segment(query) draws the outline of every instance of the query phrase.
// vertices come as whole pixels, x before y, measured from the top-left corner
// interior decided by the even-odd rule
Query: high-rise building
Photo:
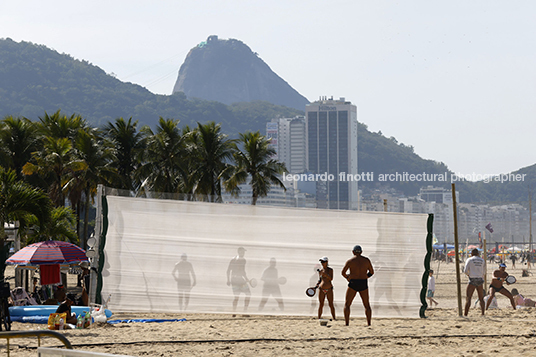
[[[274,119],[266,125],[267,138],[271,138],[271,145],[277,152],[277,160],[285,164],[288,173],[301,173],[306,170],[305,135],[305,120],[303,116],[298,116],[294,118],[286,118]]]
[[[307,171],[319,175],[316,181],[317,187],[317,204],[318,208],[341,209],[357,209],[358,202],[357,133],[357,107],[343,98],[336,100],[332,98],[323,97],[318,100],[306,106],[306,135]]]

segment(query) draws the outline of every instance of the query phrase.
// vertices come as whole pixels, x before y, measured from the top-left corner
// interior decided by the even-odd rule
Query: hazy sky
[[[245,0],[210,1],[206,0],[135,1],[14,1],[0,0],[0,37],[36,43],[90,62],[122,80],[142,85],[154,93],[171,94],[179,69],[189,50],[210,35],[241,40],[255,52],[280,76],[312,102],[322,96],[344,97],[358,106],[358,120],[366,124],[371,131],[378,131],[405,144],[414,146],[416,153],[424,158],[445,162],[454,172],[485,174],[509,172],[536,163],[536,2],[492,0],[452,1],[273,0],[269,1]]]

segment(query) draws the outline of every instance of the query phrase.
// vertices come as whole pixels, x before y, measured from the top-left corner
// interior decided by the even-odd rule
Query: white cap
[[[322,262],[327,262],[328,261],[328,257],[326,256],[323,257],[318,260]]]

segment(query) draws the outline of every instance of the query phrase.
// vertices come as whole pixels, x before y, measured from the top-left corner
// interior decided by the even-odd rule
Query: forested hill
[[[155,127],[159,117],[180,119],[180,126],[213,121],[222,124],[222,130],[232,137],[249,130],[265,132],[265,123],[276,117],[291,117],[303,115],[302,111],[261,101],[238,103],[227,105],[216,101],[190,100],[181,92],[168,96],[154,94],[139,85],[121,82],[98,67],[84,60],[78,60],[66,54],[61,54],[44,46],[25,42],[18,43],[9,39],[0,39],[0,118],[10,115],[23,116],[35,121],[46,112],[53,113],[60,109],[66,115],[79,114],[96,127],[120,117],[132,118],[141,124]],[[393,138],[386,138],[380,133],[370,132],[364,124],[359,124],[358,155],[359,172],[373,172],[377,175],[400,172],[439,174],[450,173],[445,164],[431,160],[425,160],[414,153],[413,147],[399,143]],[[535,185],[536,165],[518,171],[527,174],[526,181],[514,183],[458,183],[457,188],[461,193],[461,202],[523,202],[527,195],[527,184]],[[424,184],[420,182],[396,182],[382,183],[377,180],[371,183],[363,181],[359,186],[366,191],[381,187],[389,186],[407,195],[415,195]],[[436,182],[430,184],[450,188],[450,182]]]
[[[277,116],[291,117],[304,112],[294,109],[263,102],[240,103],[229,106],[215,101],[189,100],[180,92],[170,96],[154,94],[139,85],[121,82],[98,67],[84,60],[80,61],[66,54],[61,54],[44,46],[25,42],[18,43],[9,39],[0,39],[0,117],[8,115],[22,116],[35,120],[46,112],[53,113],[59,109],[66,114],[80,114],[96,127],[120,117],[128,118],[132,117],[141,123],[154,127],[160,117],[180,119],[182,125],[192,125],[198,122],[214,121],[222,124],[223,130],[228,133],[238,133],[254,128],[263,128],[266,122]],[[253,117],[244,114],[248,112],[256,113]]]

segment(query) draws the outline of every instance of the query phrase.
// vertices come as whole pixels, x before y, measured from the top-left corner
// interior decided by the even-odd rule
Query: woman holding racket
[[[321,319],[323,311],[324,303],[327,296],[327,298],[333,320],[336,320],[335,310],[334,303],[334,297],[332,281],[333,279],[333,269],[328,266],[328,257],[324,256],[319,260],[322,265],[322,269],[318,269],[319,275],[319,281],[317,285],[318,286],[319,294],[318,293],[319,301],[318,318]]]
[[[503,285],[504,281],[508,285],[510,285],[510,279],[508,279],[509,275],[506,271],[506,264],[502,263],[499,265],[499,269],[495,270],[493,274],[493,278],[489,287],[489,297],[486,306],[486,310],[487,310],[496,292],[498,292],[509,298],[509,299],[514,310],[516,309],[516,305],[512,294]]]

